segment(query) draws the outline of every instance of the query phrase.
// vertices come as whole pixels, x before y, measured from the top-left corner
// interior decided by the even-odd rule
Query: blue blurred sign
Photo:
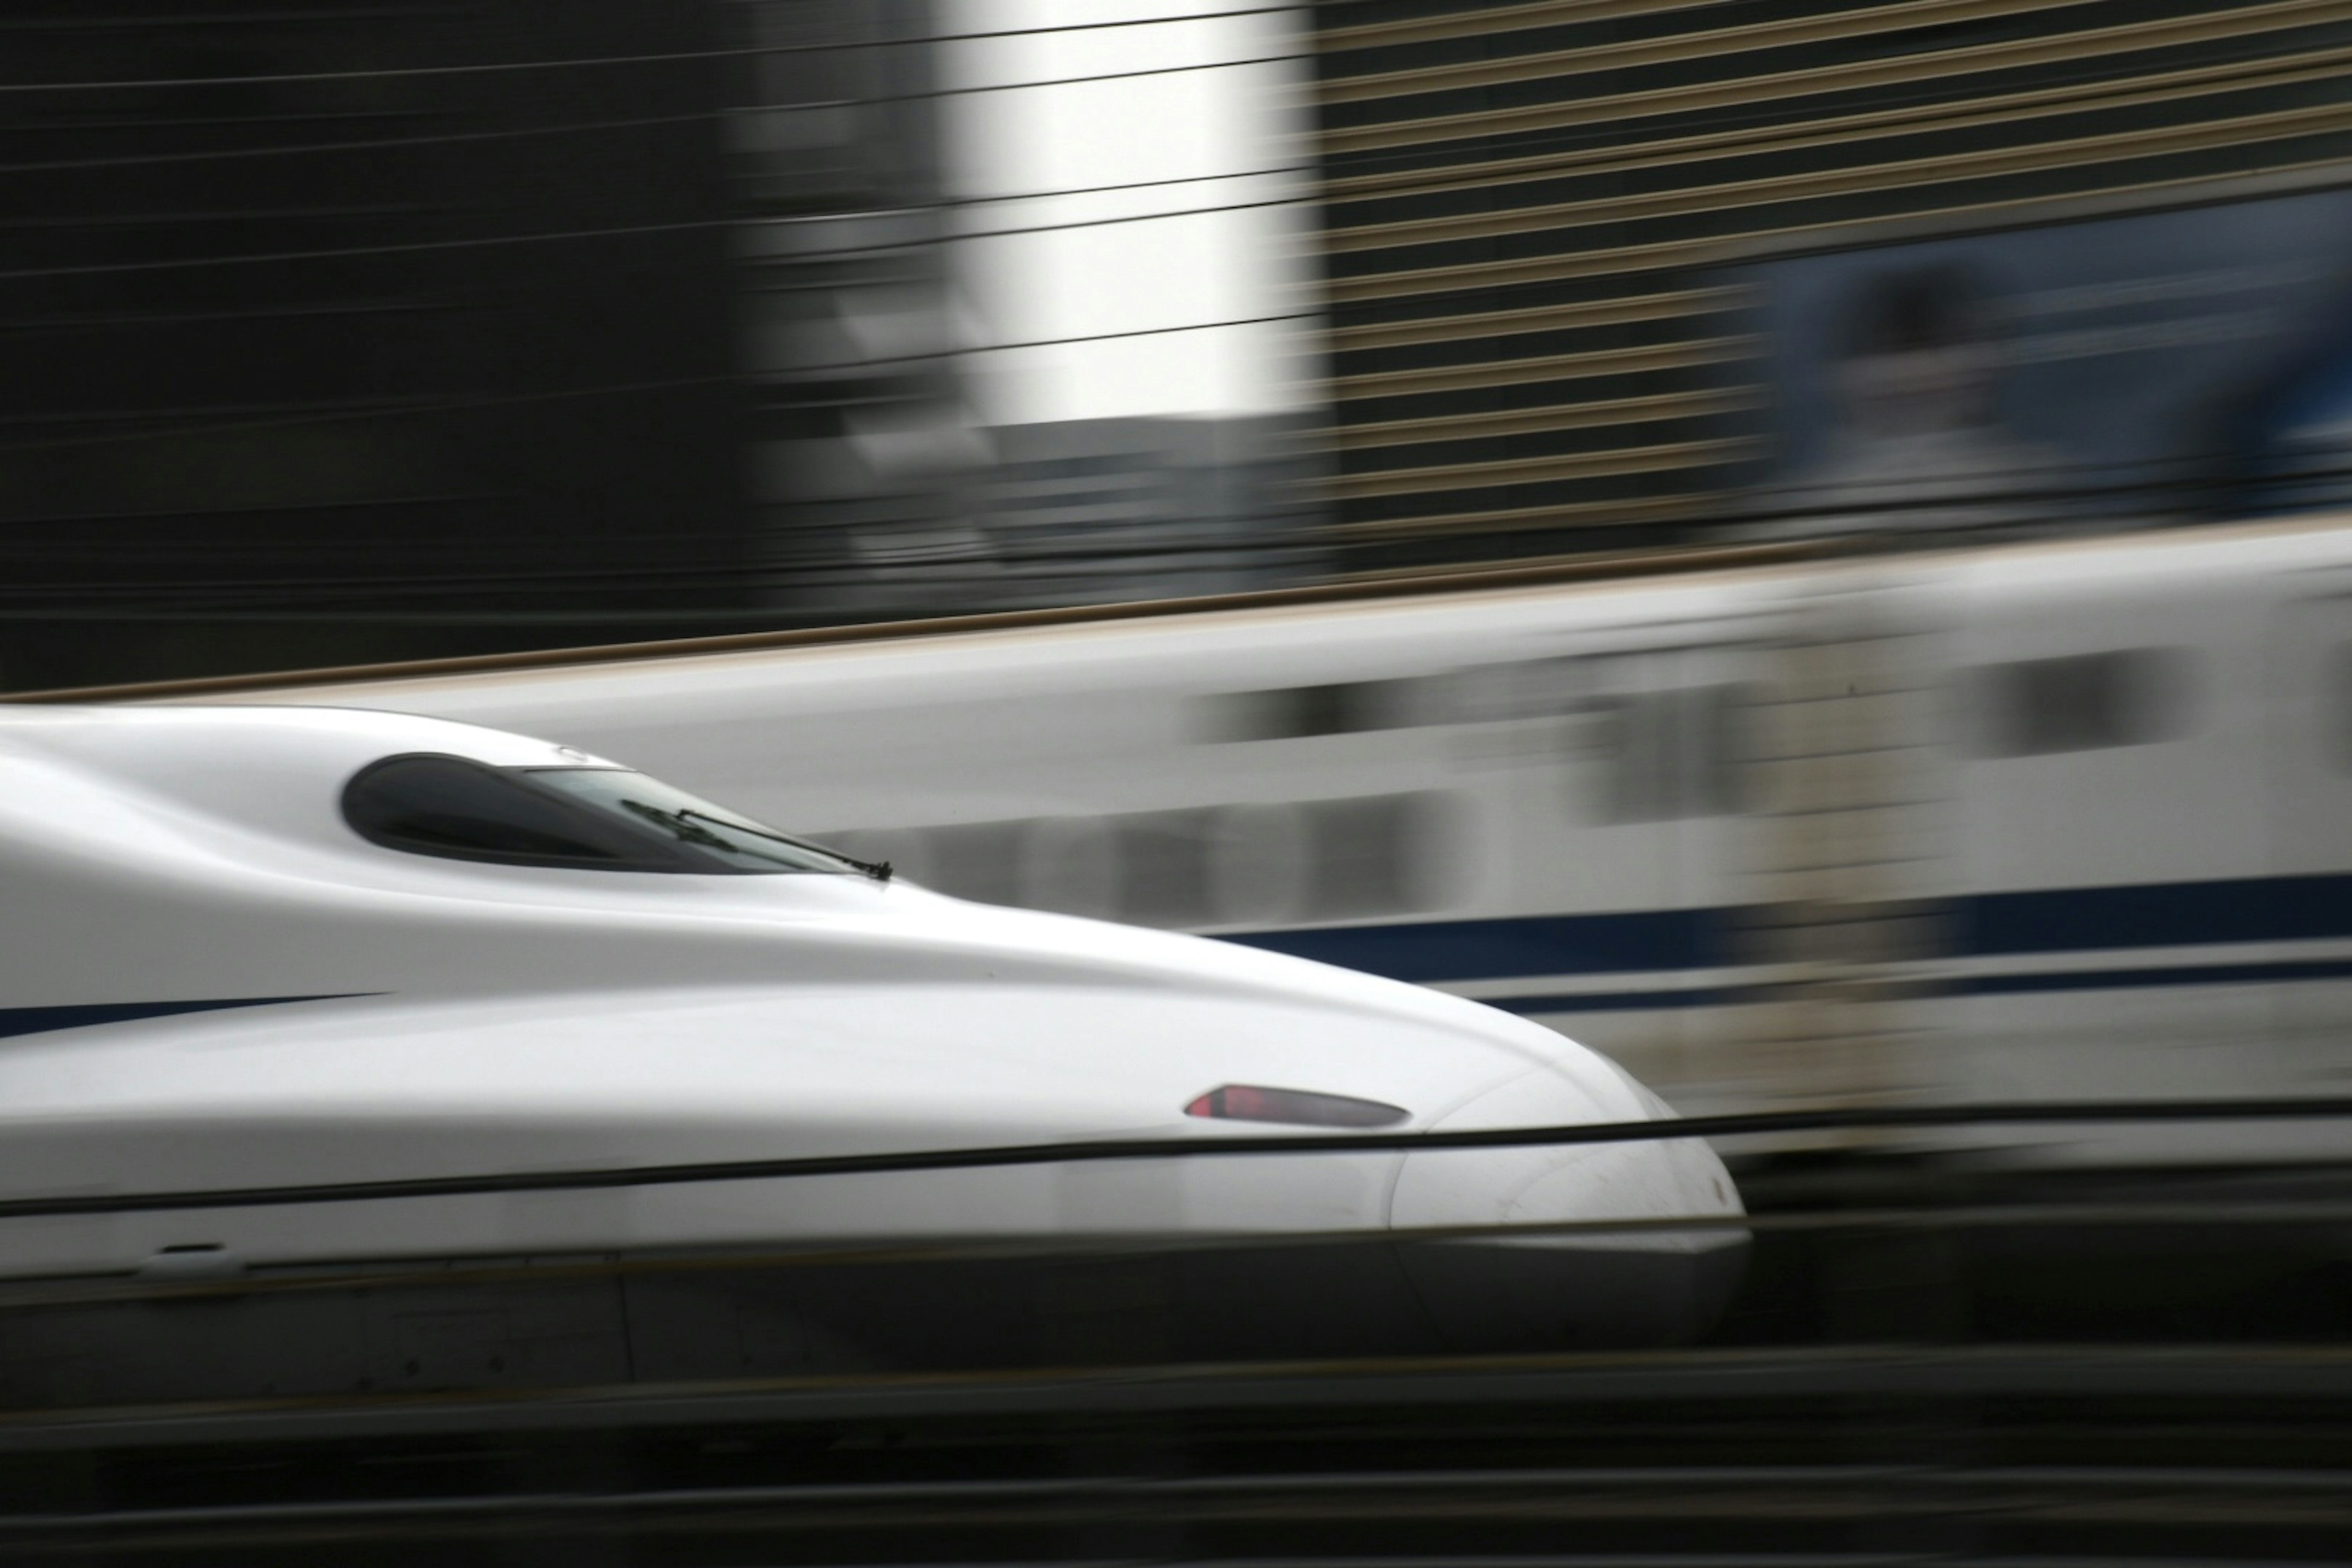
[[[2112,514],[2188,515],[2284,510],[2352,501],[2352,190],[2323,190],[2203,206],[1760,260],[1738,269],[1756,299],[1769,404],[1762,506],[1815,526],[1951,528]]]

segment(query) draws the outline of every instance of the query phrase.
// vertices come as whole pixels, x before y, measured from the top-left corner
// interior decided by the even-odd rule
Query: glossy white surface
[[[958,901],[904,883],[834,875],[706,876],[536,868],[429,858],[366,843],[341,820],[337,802],[351,775],[387,755],[433,752],[504,766],[578,763],[579,752],[466,724],[346,708],[0,709],[0,1003],[22,1028],[32,1009],[309,998],[24,1032],[0,1040],[0,1194],[142,1192],[866,1152],[1124,1136],[1213,1138],[1274,1129],[1186,1119],[1181,1107],[1221,1083],[1270,1083],[1390,1102],[1426,1128],[1506,1083],[1541,1080],[1545,1118],[1608,1121],[1646,1116],[1652,1105],[1611,1066],[1538,1026],[1444,994],[1215,942]],[[0,1268],[20,1275],[133,1268],[166,1247],[216,1244],[247,1261],[649,1247],[825,1237],[1383,1227],[1401,1160],[1370,1154],[1038,1167],[528,1195],[0,1222]],[[1444,1224],[1527,1215],[1520,1162],[1496,1162],[1492,1180],[1452,1184]],[[1727,1186],[1693,1198],[1675,1152],[1625,1155],[1659,1167],[1642,1212],[1737,1212]],[[1535,1210],[1567,1217],[1595,1211],[1567,1191]]]

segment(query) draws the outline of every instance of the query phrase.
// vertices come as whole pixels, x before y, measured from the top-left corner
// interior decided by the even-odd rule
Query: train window
[[[2323,699],[2327,706],[2330,720],[2326,739],[2328,753],[2340,768],[2352,772],[2352,643],[2343,643],[2333,650],[2329,686]]]
[[[1219,700],[1223,710],[1217,731],[1220,739],[1237,741],[1279,740],[1359,732],[1403,727],[1409,722],[1403,700],[1406,681],[1361,681],[1239,693]]]
[[[1215,919],[1210,862],[1215,815],[1204,809],[1129,815],[1118,820],[1121,917],[1135,923],[1165,927],[1207,924]]]
[[[1023,902],[1021,882],[1021,824],[1014,822],[957,825],[935,829],[928,837],[928,858],[938,889],[953,896],[984,903],[1013,905]]]
[[[565,803],[533,791],[502,771],[455,758],[412,756],[390,759],[366,769],[350,782],[342,800],[345,818],[362,837],[389,848],[451,858],[618,870],[665,869],[664,858],[629,835],[597,822]]]
[[[2176,732],[2180,708],[2180,656],[2173,650],[2143,647],[1988,665],[1980,671],[1984,754],[1996,757],[2017,757],[2153,743]]]
[[[1603,820],[1616,824],[1729,815],[1743,810],[1741,725],[1745,706],[1743,689],[1731,684],[1700,688],[1619,694],[1592,700],[1587,752],[1601,766],[1600,805]]]
[[[1437,902],[1431,882],[1440,861],[1430,795],[1401,795],[1318,802],[1306,808],[1312,846],[1305,914],[1308,919],[1346,919],[1418,910]]]
[[[1090,816],[1061,816],[1013,825],[1018,830],[1020,892],[1015,901],[1027,907],[1093,918],[1119,919],[1122,871],[1114,819]]]
[[[1583,686],[1585,659],[1549,658],[1462,667],[1419,676],[1234,693],[1203,700],[1205,717],[1202,738],[1220,742],[1279,740],[1425,727],[1488,724],[1556,719],[1571,709]]]
[[[560,868],[711,874],[861,870],[860,865],[778,834],[734,814],[625,769],[509,769],[451,756],[418,754],[386,759],[359,772],[343,791],[342,808],[348,825],[370,842],[408,853],[472,861]]]

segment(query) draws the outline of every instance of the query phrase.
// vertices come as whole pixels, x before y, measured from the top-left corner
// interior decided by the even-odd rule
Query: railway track
[[[1210,1242],[1063,1237],[1055,1252],[1085,1364],[953,1364],[681,1381],[632,1362],[604,1378],[453,1360],[399,1388],[331,1383],[266,1398],[60,1396],[32,1362],[92,1352],[101,1326],[132,1349],[283,1331],[295,1306],[323,1322],[505,1322],[543,1292],[613,1292],[637,1276],[689,1284],[771,1267],[830,1275],[885,1270],[895,1289],[956,1289],[961,1269],[1002,1262],[1007,1245],[789,1258],[536,1259],[493,1267],[20,1283],[1,1297],[0,1453],[0,1563],[668,1565],[1239,1563],[1322,1567],[1795,1568],[1799,1564],[1989,1563],[2011,1567],[2335,1563],[2352,1547],[2352,1172],[2338,1168],[1996,1176],[1853,1162],[1751,1168],[1743,1184],[1760,1201],[1748,1279],[1709,1344],[1673,1351],[1225,1363],[1166,1358],[1164,1274]]]
[[[1000,1373],[52,1412],[0,1422],[0,1557],[168,1563],[214,1560],[474,1563],[528,1546],[571,1560],[710,1564],[1223,1561],[1337,1564],[2001,1562],[2334,1562],[2352,1537],[2352,1347],[2180,1346],[1875,1346],[1237,1367],[1136,1367]]]

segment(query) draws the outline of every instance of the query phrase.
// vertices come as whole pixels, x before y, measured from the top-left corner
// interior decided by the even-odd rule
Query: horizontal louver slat
[[[1622,323],[1685,316],[1727,301],[1727,290],[1695,289],[1603,301],[1544,306],[1339,327],[1333,330],[1334,346],[1346,351],[1452,341],[1486,332],[1529,331]]]
[[[1427,92],[1457,87],[1489,85],[1703,57],[1729,51],[1868,36],[1897,29],[2022,12],[2081,6],[2084,0],[1916,0],[1901,12],[1868,11],[1772,20],[1661,38],[1633,40],[1527,54],[1463,64],[1328,78],[1320,89],[1325,102],[1346,102]]]
[[[2199,44],[2352,20],[2352,5],[2343,0],[2277,0],[2221,16],[2129,23],[2045,39],[1971,46],[1888,61],[1870,60],[1640,91],[1568,99],[1564,101],[1324,130],[1320,138],[1325,154],[1496,135],[1507,132],[1610,121],[1637,114],[1651,115],[1822,95],[1839,89],[1895,86],[1972,73],[2113,56],[2116,53]]]
[[[1619,550],[1643,539],[1679,547],[1739,504],[1725,488],[1757,472],[1755,350],[1717,267],[1765,247],[1832,243],[1862,231],[1929,235],[1985,223],[2160,205],[2215,179],[2352,165],[2352,0],[1746,0],[1742,5],[1553,0],[1326,26],[1318,33],[1327,296],[1331,307],[1329,536],[1364,569],[1515,552]],[[1370,8],[1340,5],[1318,14],[1337,24]]]
[[[1602,20],[1702,9],[1720,4],[1720,0],[1533,0],[1529,3],[1444,12],[1433,16],[1403,20],[1327,26],[1318,30],[1318,44],[1326,52],[1507,33],[1549,25]]]
[[[1803,120],[1794,124],[1663,137],[1632,137],[1595,146],[1561,149],[1507,159],[1481,159],[1451,174],[1418,169],[1332,178],[1325,185],[1333,201],[1462,190],[1492,189],[1576,173],[1652,166],[1674,161],[1678,153],[1696,156],[1726,149],[1746,153],[1788,152],[1838,145],[1865,132],[1899,130],[1916,134],[1964,130],[2022,118],[2034,108],[2086,112],[2172,100],[2208,86],[2216,92],[2247,85],[2271,87],[2330,79],[2352,63],[2352,48],[2309,50],[2165,71],[2108,81],[2000,93],[1954,103],[1943,101]]]
[[[1560,479],[1644,471],[1690,463],[1725,463],[1749,455],[1752,444],[1742,439],[1689,441],[1553,458],[1517,458],[1344,476],[1324,482],[1333,493],[1356,496],[1394,495],[1450,489],[1465,484],[1513,484]]]
[[[1759,395],[1752,388],[1670,394],[1477,415],[1458,415],[1333,426],[1324,434],[1328,444],[1341,449],[1359,447],[1377,449],[1416,442],[1550,431],[1734,413],[1756,406]]]
[[[1753,351],[1752,342],[1739,338],[1724,338],[1690,342],[1491,361],[1469,365],[1393,372],[1375,372],[1336,379],[1342,397],[1390,395],[1561,379],[1576,376],[1717,364],[1740,358]]]
[[[1369,300],[1426,293],[1433,286],[1458,288],[1553,280],[1644,271],[1727,259],[1732,243],[1786,242],[1848,230],[1856,219],[1843,217],[1818,223],[1761,227],[1741,233],[1532,258],[1505,263],[1470,263],[1332,280],[1326,290],[1333,300]],[[1915,221],[1969,218],[2012,209],[2028,217],[2035,205],[2064,205],[2083,194],[2144,194],[2151,197],[2209,174],[2201,171],[2183,178],[2122,180],[2032,202],[1997,198],[1885,214]],[[2333,152],[2306,157],[2251,161],[2246,173],[2284,174],[2339,164],[2343,154]]]
[[[1692,497],[1673,497],[1452,512],[1396,518],[1342,521],[1319,531],[1335,539],[1366,539],[1402,534],[1513,532],[1545,528],[1565,521],[1589,526],[1599,524],[1633,526],[1691,517],[1698,509]]]
[[[1865,163],[1862,167],[1691,187],[1638,196],[1613,196],[1513,208],[1498,213],[1338,227],[1326,241],[1334,251],[1376,250],[1404,239],[1420,245],[1452,238],[1486,237],[1562,226],[1557,220],[1585,216],[1608,223],[1899,185],[2070,166],[2117,153],[2133,157],[2340,128],[2352,104],[2323,105],[2193,124],[2159,132],[2134,130],[1958,154]]]

